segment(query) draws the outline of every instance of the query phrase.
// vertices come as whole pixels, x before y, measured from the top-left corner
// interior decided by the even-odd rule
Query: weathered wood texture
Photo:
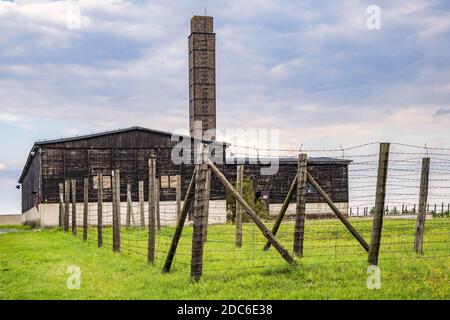
[[[422,163],[421,179],[420,186],[419,205],[419,209],[417,217],[415,236],[414,247],[415,251],[419,254],[422,254],[423,250],[423,239],[425,224],[426,213],[426,209],[428,198],[429,173],[430,165],[430,158],[423,158]],[[443,206],[442,209],[443,212]]]
[[[97,211],[97,241],[98,247],[102,247],[103,245],[103,188],[101,183],[98,188],[97,203],[98,204]],[[99,173],[97,177],[98,181],[102,181],[103,174]]]
[[[373,218],[373,223],[371,235],[370,245],[368,253],[368,261],[370,265],[377,265],[378,261],[380,247],[384,213],[385,203],[386,187],[388,168],[390,143],[381,143],[380,146],[377,179],[375,206]]]
[[[77,217],[76,210],[77,212],[76,188],[77,182],[76,184],[76,179],[71,179],[71,198],[72,204],[71,202],[72,210],[72,214],[71,225],[72,235],[76,235],[77,233]]]
[[[140,220],[140,225],[142,229],[145,229],[145,220],[144,201],[144,183],[143,181],[139,181],[138,185],[139,191],[139,202]]]
[[[180,217],[181,211],[181,200],[182,196],[181,187],[181,177],[182,176],[178,175],[176,177],[176,213],[178,218]]]
[[[132,217],[133,211],[132,213],[133,208],[132,205],[131,190],[131,186],[128,182],[127,187],[127,203],[126,222],[126,227],[130,229]]]
[[[148,238],[148,249],[147,260],[149,264],[153,264],[155,261],[155,245],[156,227],[155,204],[155,194],[156,172],[156,162],[154,158],[150,158],[148,163],[149,167],[149,195],[150,193],[148,204],[148,212],[149,210],[148,219],[149,219],[148,223],[149,227]]]
[[[207,171],[208,167],[205,161],[207,156],[207,148],[205,145],[198,149],[202,160],[196,167],[195,186],[194,208],[193,217],[193,225],[191,267],[191,278],[196,281],[200,280],[203,270],[203,252],[205,229],[207,226],[205,223],[205,212],[207,197],[207,190],[206,185],[207,181]]]
[[[60,228],[62,228],[64,224],[64,183],[60,183],[59,186],[59,224],[58,224]]]
[[[206,200],[205,215],[205,225],[208,225],[209,217],[209,209],[211,190],[211,171],[209,170],[207,171],[206,182],[206,190],[207,188],[206,194],[207,202]],[[205,228],[204,231],[204,241],[207,241],[207,234],[208,228]]]
[[[262,166],[258,164],[246,163],[244,172],[245,176],[251,178],[254,190],[259,196],[263,193],[268,195],[270,203],[284,203],[292,182],[296,175],[297,171],[297,160],[286,160],[280,159],[279,168],[277,173],[273,175],[262,175],[261,170]],[[329,196],[332,201],[336,203],[344,203],[348,202],[348,161],[341,161],[336,159],[335,161],[322,161],[313,159],[308,159],[308,171],[322,187],[322,188]],[[323,203],[324,201],[318,192],[312,186],[308,181],[306,185],[307,190],[306,203]],[[236,165],[227,164],[224,173],[228,180],[232,182],[236,182]],[[296,193],[291,198],[290,203],[296,203]]]
[[[159,232],[161,230],[161,226],[160,207],[160,180],[161,179],[157,178],[155,180],[155,207],[156,223],[156,227]]]
[[[84,178],[83,182],[84,192],[83,211],[83,241],[87,241],[88,233],[88,223],[89,205],[88,190],[89,182],[88,178]]]
[[[98,194],[97,190],[98,186],[97,175],[101,172],[104,176],[103,191],[104,201],[111,202],[112,197],[111,186],[111,170],[120,169],[122,186],[123,191],[127,183],[132,183],[131,193],[133,201],[139,201],[139,191],[136,181],[144,181],[144,201],[148,201],[148,162],[151,152],[155,153],[158,165],[156,177],[181,175],[181,197],[184,198],[194,169],[194,164],[174,164],[171,159],[172,149],[179,141],[171,141],[171,135],[150,130],[136,129],[64,140],[59,140],[35,144],[33,154],[27,162],[21,177],[22,189],[22,211],[24,212],[32,208],[37,200],[43,203],[59,203],[59,184],[67,178],[74,178],[78,180],[89,177],[89,199],[96,202]],[[277,174],[270,176],[261,175],[261,164],[245,164],[245,176],[252,179],[257,196],[264,192],[268,192],[271,203],[283,203],[291,182],[295,176],[297,168],[297,161],[285,161],[281,160]],[[348,202],[348,162],[340,160],[328,161],[308,159],[308,171],[320,184],[334,202]],[[225,199],[225,190],[216,177],[212,175],[211,184],[211,199]],[[236,181],[236,164],[227,164],[215,164],[230,182]],[[161,189],[161,199],[172,201],[176,201],[176,185],[169,184]],[[320,195],[307,184],[307,191],[306,202],[322,202]],[[82,184],[77,184],[77,202],[82,203],[83,199]],[[122,192],[121,201],[126,202],[126,195]],[[296,202],[295,194],[290,202]]]
[[[64,183],[65,185],[65,191],[64,189],[65,197],[65,203],[64,222],[64,231],[67,232],[68,232],[69,228],[69,224],[70,206],[70,199],[71,187],[70,180],[68,179],[66,179]]]
[[[236,199],[236,207],[235,228],[235,243],[236,247],[241,247],[242,245],[242,217],[243,211],[241,206]],[[244,169],[244,165],[238,165],[237,168],[236,191],[242,196],[243,194]]]
[[[113,170],[113,177],[112,181],[113,187],[113,226],[112,224],[113,230],[113,252],[120,252],[121,248],[121,242],[120,231],[121,223],[120,219],[121,215],[120,196],[120,179],[121,179],[119,170]]]
[[[293,249],[294,255],[302,257],[303,253],[304,231],[305,220],[306,218],[306,192],[307,170],[307,154],[300,154],[298,162],[297,187],[297,193],[296,212],[294,232],[294,236]]]

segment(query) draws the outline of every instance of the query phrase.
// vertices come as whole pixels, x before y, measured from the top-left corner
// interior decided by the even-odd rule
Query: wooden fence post
[[[285,260],[290,264],[295,264],[294,260],[287,250],[282,246],[270,231],[259,218],[256,213],[245,201],[226,178],[214,164],[207,157],[206,161],[211,170],[220,181],[227,191],[231,193],[234,198],[236,199],[260,230],[266,239],[271,242],[274,247]]]
[[[211,188],[211,171],[209,170],[207,171],[206,182],[206,195],[207,201],[206,199],[205,216],[205,224],[208,225],[209,221],[209,207]],[[207,241],[207,229],[209,228],[205,228],[204,231],[204,241]]]
[[[163,272],[169,272],[171,268],[173,261],[182,232],[185,222],[194,194],[195,183],[196,171],[194,170],[188,189],[186,193],[181,212],[181,214],[178,220],[172,240],[170,248],[167,255],[165,263],[163,268]]]
[[[75,235],[76,237],[77,231],[76,210],[76,187],[76,180],[72,178],[71,183],[72,202],[72,235]]]
[[[426,210],[428,194],[429,176],[430,162],[430,158],[423,158],[422,163],[421,179],[420,186],[419,205],[419,209],[416,222],[416,228],[414,246],[415,250],[418,254],[422,254],[424,229],[425,226]]]
[[[176,210],[177,218],[181,217],[180,216],[181,210],[181,195],[182,197],[181,190],[181,177],[182,176],[178,175],[176,177]]]
[[[59,227],[62,228],[63,228],[64,224],[64,185],[63,183],[59,183]]]
[[[113,252],[120,252],[121,248],[120,230],[121,224],[121,208],[120,185],[120,171],[116,169],[113,172],[113,230]]]
[[[156,225],[158,232],[161,230],[160,211],[160,178],[156,178],[155,181],[155,207],[156,221]]]
[[[103,245],[103,232],[102,234],[103,228],[102,223],[103,205],[103,176],[101,172],[100,174],[99,172],[97,181],[98,181],[97,189],[98,193],[98,202],[97,215],[98,213],[97,222],[97,237],[98,247],[102,247]]]
[[[144,183],[143,181],[139,181],[138,185],[139,189],[139,200],[140,218],[140,224],[142,229],[145,229],[145,223],[144,204]]]
[[[66,232],[67,233],[69,229],[69,225],[70,205],[70,200],[71,184],[69,179],[66,179],[65,182],[65,191],[64,189],[65,195],[65,204],[64,223],[64,232]]]
[[[88,202],[88,190],[89,180],[88,178],[84,178],[84,182],[83,189],[84,187],[83,204],[83,241],[87,241],[88,221],[88,209],[89,211]]]
[[[307,169],[307,154],[300,154],[298,160],[298,173],[297,192],[296,199],[297,197],[296,210],[296,216],[294,234],[294,238],[293,249],[294,255],[301,257],[303,254],[304,230],[304,226],[306,217],[306,191]]]
[[[375,208],[373,220],[373,225],[371,234],[371,238],[368,255],[368,261],[370,265],[377,265],[378,262],[379,252],[381,241],[381,236],[383,221],[384,214],[383,209],[385,205],[386,186],[388,169],[390,143],[381,143],[380,145],[379,158],[377,180],[376,195],[375,204]]]
[[[130,228],[131,223],[132,207],[131,188],[131,187],[130,183],[127,183],[127,203],[126,222],[126,227],[127,229]]]
[[[198,147],[197,163],[196,167],[195,188],[193,223],[192,251],[191,264],[191,278],[197,282],[201,277],[203,269],[203,251],[205,228],[206,228],[205,223],[206,191],[206,187],[207,165],[205,161],[207,156],[207,146],[203,144],[199,144]]]
[[[149,158],[149,199],[148,204],[149,212],[148,223],[149,227],[148,240],[148,251],[147,260],[149,264],[153,264],[155,260],[155,235],[156,231],[155,224],[155,191],[156,169],[156,162],[154,157]]]
[[[242,208],[239,204],[237,200],[236,202],[236,219],[235,224],[236,228],[235,233],[235,243],[236,247],[241,247],[242,245]],[[236,184],[236,189],[238,193],[242,196],[243,194],[243,178],[244,166],[242,165],[238,165],[237,167]]]

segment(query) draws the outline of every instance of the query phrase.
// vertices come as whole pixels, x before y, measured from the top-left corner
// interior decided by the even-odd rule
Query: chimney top
[[[191,33],[213,33],[213,17],[209,16],[193,16],[191,19],[190,25],[191,29]]]

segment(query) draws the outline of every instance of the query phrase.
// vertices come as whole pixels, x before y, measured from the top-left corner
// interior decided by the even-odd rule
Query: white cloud
[[[6,168],[5,164],[4,164],[0,162],[0,171],[2,171],[6,169]]]

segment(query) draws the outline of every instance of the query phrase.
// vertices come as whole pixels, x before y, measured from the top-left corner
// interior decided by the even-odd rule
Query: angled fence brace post
[[[298,175],[297,173],[291,184],[290,188],[282,206],[275,222],[272,228],[272,233],[275,237],[277,233],[286,212],[296,190],[297,186]],[[267,241],[263,249],[265,252],[269,249],[271,245],[270,241]]]
[[[294,260],[287,250],[283,247],[259,218],[252,208],[251,208],[234,188],[231,184],[215,165],[207,158],[206,161],[213,172],[223,185],[227,191],[231,193],[232,195],[239,203],[254,222],[268,241],[272,242],[271,243],[284,259],[290,264],[295,264]]]
[[[298,160],[298,173],[297,175],[298,179],[297,183],[296,208],[296,216],[294,232],[294,238],[293,249],[294,255],[301,257],[303,254],[304,230],[304,226],[306,217],[306,191],[307,169],[307,154],[300,154]]]
[[[72,205],[72,235],[76,236],[77,232],[76,210],[77,205],[76,204],[76,181],[77,180],[73,179],[71,181],[71,187]]]
[[[235,243],[236,247],[242,247],[242,208],[238,202],[237,200],[235,205],[236,211],[236,220],[235,225],[236,229],[235,236]],[[238,193],[242,196],[243,192],[243,178],[244,166],[242,165],[238,165],[237,167],[236,184],[236,189]]]
[[[69,229],[69,225],[70,205],[70,200],[71,184],[69,179],[66,179],[65,182],[65,186],[64,190],[65,194],[65,204],[64,223],[64,232],[66,232],[67,233]]]
[[[208,147],[204,144],[199,144],[198,149],[196,169],[195,184],[194,209],[193,220],[192,250],[191,265],[191,277],[194,281],[198,281],[201,278],[203,270],[203,251],[205,230],[207,227],[205,223],[207,192],[206,182],[207,178],[207,165],[206,160],[208,153]]]
[[[149,199],[148,204],[149,214],[148,219],[149,219],[148,223],[149,227],[148,238],[148,247],[147,262],[150,264],[154,264],[155,260],[155,242],[156,236],[155,238],[156,229],[155,218],[156,220],[155,213],[155,191],[156,169],[156,161],[153,155],[149,160]]]
[[[63,183],[59,183],[59,227],[62,228],[63,228],[64,224],[64,185]]]
[[[194,170],[193,174],[188,187],[182,207],[180,216],[177,222],[177,225],[172,239],[170,248],[167,255],[163,269],[164,273],[170,272],[171,267],[177,248],[184,226],[191,203],[194,195],[196,170]]]
[[[421,254],[423,253],[422,248],[423,250],[423,239],[425,223],[426,213],[426,208],[428,196],[429,175],[430,163],[430,158],[422,158],[422,166],[420,187],[419,204],[419,209],[417,217],[415,237],[414,246],[416,253]]]
[[[361,236],[351,224],[343,215],[338,208],[332,201],[331,199],[322,188],[318,183],[311,175],[308,171],[307,176],[308,181],[321,196],[322,198],[329,206],[335,214],[338,217],[348,230],[355,238],[368,253],[369,249],[369,246],[362,236]]]
[[[97,202],[98,200],[97,215],[97,239],[98,247],[102,247],[103,245],[103,225],[102,227],[103,221],[103,216],[102,218],[103,212],[103,177],[102,173],[99,173],[97,178],[98,184],[97,188],[98,194],[97,198],[98,196]]]
[[[377,265],[378,262],[379,252],[381,241],[381,235],[383,222],[385,201],[386,189],[389,155],[390,143],[381,143],[380,147],[378,168],[377,181],[376,192],[375,207],[373,221],[373,226],[372,228],[370,245],[368,253],[368,261],[370,265]]]
[[[89,180],[88,178],[84,178],[83,183],[83,189],[84,193],[83,196],[83,241],[87,241],[88,221],[88,205],[89,207],[88,198],[88,190]]]

